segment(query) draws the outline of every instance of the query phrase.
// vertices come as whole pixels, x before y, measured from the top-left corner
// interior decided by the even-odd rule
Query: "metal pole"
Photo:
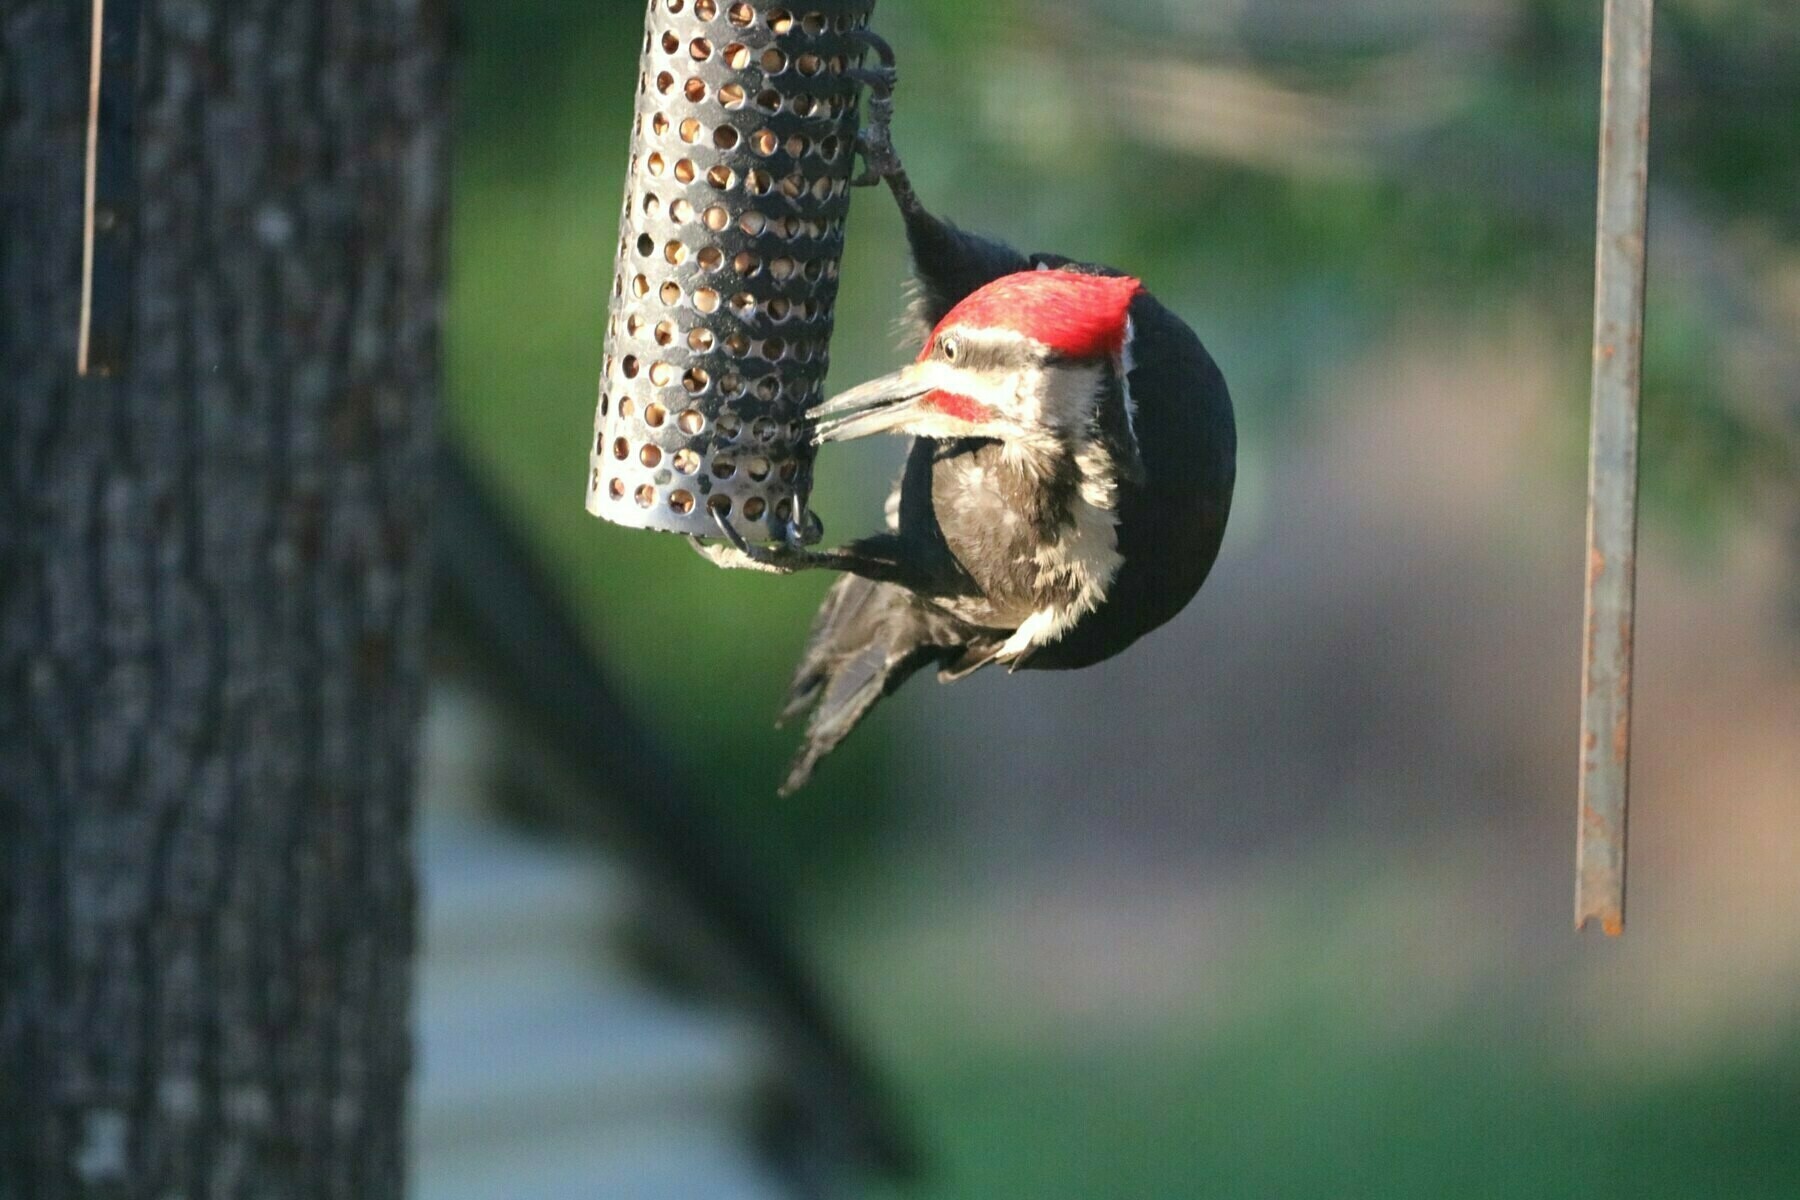
[[[136,214],[135,95],[141,0],[91,0],[90,71],[84,169],[82,276],[77,341],[77,375],[115,377],[122,375],[130,354]]]
[[[91,25],[90,76],[89,83],[84,175],[82,291],[80,301],[77,358],[77,373],[85,377],[89,372],[93,290],[94,253],[96,226],[98,147],[105,0],[91,0]]]
[[[1636,533],[1640,385],[1644,307],[1653,0],[1609,0],[1605,3],[1587,536],[1588,558],[1584,636],[1575,924],[1578,930],[1597,917],[1608,936],[1623,933]]]

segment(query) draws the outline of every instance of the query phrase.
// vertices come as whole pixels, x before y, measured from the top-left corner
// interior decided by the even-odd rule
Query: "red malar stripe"
[[[993,414],[990,408],[965,395],[939,390],[934,390],[927,393],[921,400],[922,407],[939,412],[971,424],[980,424],[991,418]]]

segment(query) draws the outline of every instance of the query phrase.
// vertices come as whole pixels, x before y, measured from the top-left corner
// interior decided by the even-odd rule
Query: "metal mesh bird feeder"
[[[749,539],[798,539],[811,483],[813,451],[804,429],[805,412],[821,398],[833,322],[857,123],[857,86],[850,73],[860,64],[872,0],[806,0],[789,7],[757,0],[650,0],[647,18],[590,466],[587,507],[594,515],[632,527],[717,536],[724,515]]]

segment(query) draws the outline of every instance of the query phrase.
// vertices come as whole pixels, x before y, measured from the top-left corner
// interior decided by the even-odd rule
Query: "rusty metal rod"
[[[1653,0],[1606,0],[1604,22],[1587,538],[1588,554],[1584,636],[1575,925],[1578,930],[1597,917],[1608,936],[1623,933],[1637,507],[1639,416],[1644,308]]]

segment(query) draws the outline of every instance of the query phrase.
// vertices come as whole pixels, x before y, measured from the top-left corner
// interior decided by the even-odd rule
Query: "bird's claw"
[[[811,546],[823,539],[824,529],[821,519],[809,509],[802,508],[799,519],[788,531],[789,542],[797,541],[800,546]]]
[[[694,535],[689,536],[689,543],[700,555],[720,568],[753,570],[775,574],[791,574],[811,565],[811,554],[800,544],[791,542],[771,547],[753,544],[747,540],[724,513],[714,510],[714,518],[726,540],[725,544],[709,543]],[[804,528],[796,532],[803,538],[807,532],[816,531],[810,541],[822,536],[823,529],[816,516],[806,514],[812,518]]]
[[[866,123],[857,134],[856,147],[863,157],[865,171],[851,181],[853,186],[869,186],[902,174],[902,165],[892,142],[893,93],[898,81],[894,52],[886,40],[867,30],[859,30],[855,36],[876,51],[880,65],[854,67],[845,73],[868,89]]]
[[[896,55],[890,43],[885,39],[868,28],[861,28],[849,32],[848,36],[853,40],[859,41],[875,50],[882,66],[891,70],[896,64]]]

